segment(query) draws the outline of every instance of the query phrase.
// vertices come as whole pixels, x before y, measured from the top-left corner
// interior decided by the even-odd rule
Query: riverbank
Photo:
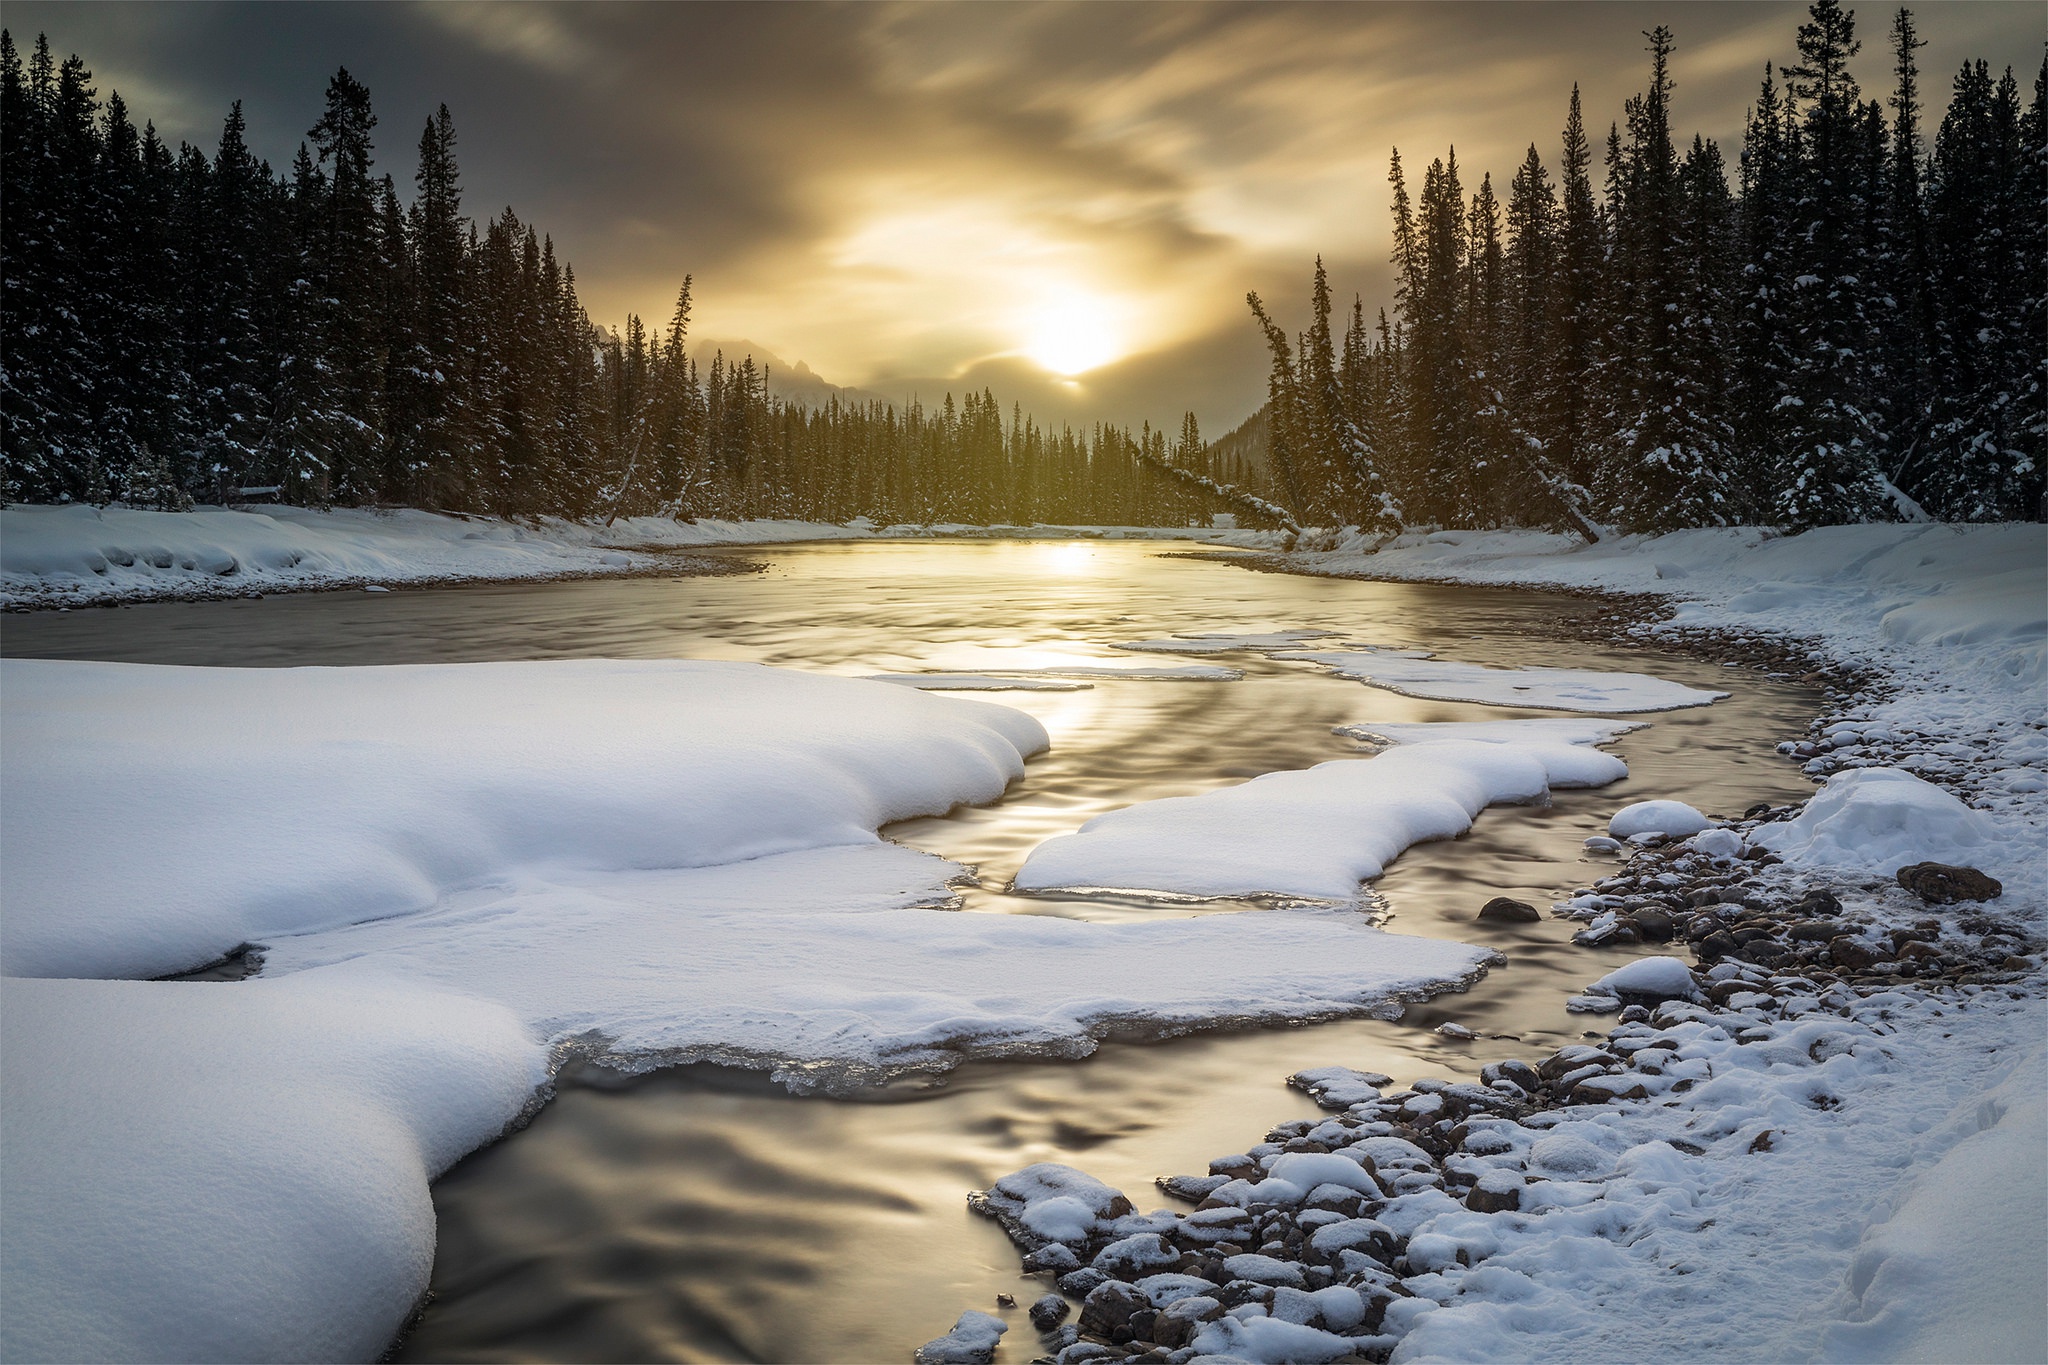
[[[1277,534],[1225,529],[1117,527],[977,527],[946,524],[879,526],[862,517],[844,525],[790,520],[727,521],[632,517],[605,524],[548,517],[519,520],[441,514],[413,509],[310,509],[287,507],[201,507],[187,513],[115,507],[19,505],[0,509],[0,610],[61,609],[144,601],[221,599],[285,592],[386,588],[468,582],[523,582],[646,574],[729,573],[746,569],[729,559],[689,553],[710,548],[833,540],[926,538],[1189,539],[1215,545],[1273,549],[1283,542]]]
[[[2048,600],[2041,527],[1839,527],[1788,538],[1757,531],[1704,531],[1595,547],[1530,533],[1440,533],[1270,557],[1265,568],[1399,581],[1560,587],[1618,595],[1615,633],[1709,648],[1733,640],[1823,659],[1864,682],[1779,750],[1828,785],[1803,808],[1765,809],[1688,840],[1644,839],[1621,870],[1558,905],[1588,943],[1680,940],[1697,960],[1605,977],[1572,1003],[1622,1021],[1537,1065],[1489,1065],[1479,1085],[1426,1080],[1388,1094],[1388,1078],[1334,1067],[1296,1076],[1336,1117],[1272,1129],[1263,1142],[1161,1186],[1196,1209],[1148,1214],[1064,1167],[1021,1171],[975,1199],[1082,1310],[1066,1325],[1063,1299],[1043,1300],[1031,1316],[1060,1360],[1637,1359],[2039,1359],[2048,1329],[2034,1285],[2048,1220],[2037,1171],[2048,1148],[2048,1028],[2039,963],[2048,917],[2048,723],[2042,697]],[[1927,858],[1992,870],[2003,886],[1951,889],[1899,870]],[[971,1316],[924,1359],[971,1359],[1000,1324]],[[1044,1211],[1078,1194],[1087,1216],[1060,1227]]]

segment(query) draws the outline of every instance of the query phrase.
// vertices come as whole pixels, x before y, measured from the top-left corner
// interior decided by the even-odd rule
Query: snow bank
[[[1031,853],[1015,878],[1020,890],[1108,888],[1203,896],[1285,895],[1345,902],[1411,843],[1460,835],[1490,803],[1543,801],[1552,786],[1601,786],[1627,775],[1622,760],[1580,744],[1533,739],[1519,743],[1460,740],[1404,744],[1368,760],[1339,760],[1306,769],[1268,774],[1236,786],[1194,796],[1141,803],[1094,818],[1073,834],[1048,839]]]
[[[1893,1215],[1864,1232],[1834,1322],[1823,1336],[1822,1359],[1842,1361],[1925,1361],[2027,1362],[2039,1360],[2048,1341],[2048,1299],[2041,1292],[2043,1246],[2048,1244],[2048,1184],[2041,1179],[2043,1155],[2048,1152],[2048,1049],[2034,1048],[2003,1083],[1963,1104],[1946,1127],[1961,1140],[1911,1180]]]
[[[797,521],[681,522],[663,518],[623,518],[608,527],[546,518],[529,525],[416,511],[201,508],[181,514],[114,507],[18,505],[0,509],[0,604],[61,604],[395,583],[538,578],[656,569],[666,561],[646,550],[860,537],[864,530]]]
[[[1944,790],[1906,772],[1890,768],[1865,768],[1834,774],[1793,820],[1761,826],[1749,834],[1749,842],[1778,854],[1788,863],[1810,867],[1831,867],[1889,876],[1905,865],[1928,860],[2011,872],[2011,856],[1992,821]]]
[[[1644,674],[1532,667],[1508,669],[1415,656],[1419,651],[1289,651],[1273,653],[1275,659],[1318,663],[1336,674],[1404,695],[1429,699],[1539,709],[1610,713],[1661,711],[1708,705],[1729,694],[1692,688]]]
[[[736,663],[583,660],[534,663],[240,670],[4,659],[0,687],[9,774],[0,801],[9,854],[0,867],[0,967],[13,976],[153,976],[195,967],[253,940],[422,910],[466,882],[538,869],[691,867],[832,844],[872,843],[881,824],[998,796],[1047,739],[1037,721],[1011,709],[881,684]]]
[[[386,990],[310,973],[278,982],[184,984],[8,980],[0,1008],[0,1196],[7,1218],[0,1259],[7,1309],[0,1321],[0,1353],[10,1360],[376,1360],[426,1291],[436,1239],[428,1181],[517,1116],[545,1075],[545,1053],[505,1009],[453,994]]]

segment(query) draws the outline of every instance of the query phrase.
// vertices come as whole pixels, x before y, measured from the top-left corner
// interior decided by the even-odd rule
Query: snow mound
[[[9,854],[0,865],[0,969],[13,976],[155,976],[200,966],[250,941],[421,910],[473,880],[540,868],[605,870],[699,866],[826,845],[872,843],[881,824],[998,796],[1047,739],[1039,722],[1008,708],[881,684],[736,663],[595,660],[361,668],[217,669],[8,659],[0,662],[8,773],[0,798]]]
[[[1073,834],[1054,837],[1034,848],[1014,880],[1020,891],[1109,888],[1211,897],[1275,894],[1345,902],[1412,843],[1461,835],[1485,806],[1502,802],[1542,802],[1552,786],[1595,786],[1618,780],[1628,771],[1620,759],[1582,745],[1535,741],[1513,744],[1464,740],[1400,746],[1370,759],[1333,761],[1307,769],[1267,774],[1240,785],[1194,796],[1146,802],[1098,816]]]
[[[384,990],[313,973],[279,982],[195,983],[9,980],[0,1003],[0,1193],[8,1221],[0,1255],[8,1311],[0,1321],[0,1353],[10,1360],[366,1360],[379,1358],[427,1288],[436,1239],[428,1181],[517,1117],[545,1075],[545,1053],[506,1010],[455,994]]]
[[[1889,876],[1902,866],[1923,861],[1982,866],[2008,864],[1993,822],[1946,791],[1907,772],[1891,768],[1864,768],[1833,774],[1795,819],[1761,826],[1749,835],[1750,842],[1776,853],[1790,865],[1835,867]]]
[[[1328,637],[1336,633],[1312,628],[1264,633],[1207,632],[1178,635],[1168,638],[1117,643],[1111,646],[1116,649],[1143,652],[1203,654],[1237,651],[1259,651],[1293,648],[1308,640]]]
[[[1630,804],[1616,812],[1609,822],[1609,835],[1620,840],[1645,835],[1659,835],[1669,838],[1682,838],[1698,834],[1712,827],[1714,823],[1696,808],[1681,802],[1669,800],[1654,800]]]
[[[1706,706],[1730,694],[1700,690],[1645,674],[1531,667],[1507,668],[1407,656],[1413,652],[1368,651],[1285,651],[1272,654],[1277,659],[1317,663],[1342,676],[1404,695],[1428,699],[1536,709],[1607,713],[1647,712]]]

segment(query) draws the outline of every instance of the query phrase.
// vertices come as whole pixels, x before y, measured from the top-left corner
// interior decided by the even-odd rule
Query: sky
[[[985,387],[1050,421],[1178,424],[1191,409],[1212,438],[1250,414],[1264,397],[1265,357],[1244,296],[1258,290],[1290,327],[1304,326],[1314,257],[1323,255],[1340,299],[1389,304],[1388,151],[1397,146],[1412,175],[1454,146],[1468,190],[1489,170],[1502,190],[1532,141],[1554,169],[1571,86],[1579,84],[1596,145],[1646,76],[1643,30],[1662,22],[1676,32],[1674,128],[1735,146],[1767,61],[1790,61],[1804,5],[1775,3],[1089,4],[546,4],[56,4],[10,0],[4,21],[24,48],[41,31],[170,140],[213,148],[230,100],[243,99],[252,147],[282,170],[321,111],[327,78],[342,65],[373,92],[379,163],[408,193],[420,128],[439,102],[452,109],[468,213],[493,217],[507,205],[556,241],[595,322],[617,326],[629,311],[665,323],[684,274],[694,275],[694,332],[895,400]],[[1922,85],[1937,114],[1956,66],[1974,56],[2015,67],[2026,88],[2042,57],[2043,9],[2037,2],[1921,4]],[[1890,93],[1889,8],[1858,10],[1864,49],[1854,68],[1870,96]]]

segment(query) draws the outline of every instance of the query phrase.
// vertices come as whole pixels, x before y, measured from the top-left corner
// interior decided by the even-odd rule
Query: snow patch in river
[[[1696,689],[1653,676],[1635,673],[1534,667],[1502,668],[1415,656],[1418,652],[1369,649],[1357,651],[1285,651],[1272,654],[1276,659],[1317,663],[1342,676],[1404,695],[1428,699],[1536,709],[1610,713],[1662,711],[1708,705],[1730,694]]]
[[[1622,760],[1583,744],[1532,737],[1519,743],[1460,739],[1397,746],[1374,758],[1331,761],[1306,769],[1265,774],[1243,784],[1193,796],[1145,802],[1095,817],[1073,834],[1051,838],[1033,850],[1014,880],[1018,890],[1114,889],[1215,897],[1274,895],[1347,902],[1412,843],[1461,835],[1488,804],[1545,802],[1552,787],[1598,787],[1627,776]]]

